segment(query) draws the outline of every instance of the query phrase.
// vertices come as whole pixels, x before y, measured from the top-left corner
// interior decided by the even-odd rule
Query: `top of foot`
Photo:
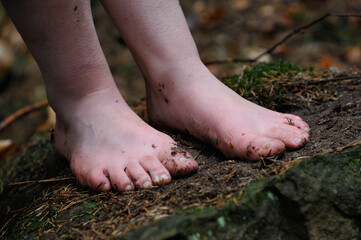
[[[193,64],[197,67],[189,66],[185,69],[175,68],[170,74],[159,77],[158,83],[150,86],[148,90],[148,111],[150,120],[155,124],[159,124],[188,133],[203,141],[210,143],[228,157],[236,157],[249,160],[254,160],[264,157],[276,156],[283,153],[286,148],[295,149],[303,146],[309,139],[310,127],[299,117],[294,115],[275,112],[264,108],[244,99],[223,84],[210,73],[205,67]]]
[[[59,152],[70,160],[71,169],[81,184],[97,190],[106,191],[112,189],[122,191],[137,188],[148,188],[154,185],[159,185],[169,183],[171,178],[191,174],[197,170],[197,164],[188,153],[179,149],[174,141],[168,136],[152,128],[139,118],[126,104],[119,95],[111,97],[105,93],[98,96],[92,96],[76,103],[72,108],[71,115],[63,116],[58,116],[55,132],[55,145]]]

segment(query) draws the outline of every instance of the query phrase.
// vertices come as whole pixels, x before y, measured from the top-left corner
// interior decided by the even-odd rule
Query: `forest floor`
[[[221,206],[234,199],[252,180],[283,174],[296,162],[306,159],[310,156],[340,151],[352,145],[361,144],[361,73],[358,69],[361,62],[360,35],[355,33],[361,25],[359,20],[330,18],[315,29],[288,44],[280,46],[274,54],[266,56],[265,61],[282,58],[302,66],[315,66],[315,70],[300,71],[294,76],[292,71],[262,76],[264,87],[284,86],[282,94],[288,97],[279,99],[277,94],[260,99],[251,94],[248,98],[258,103],[279,111],[292,113],[301,116],[311,127],[311,141],[299,150],[286,152],[282,157],[253,162],[226,158],[213,148],[181,133],[167,132],[194,156],[199,164],[199,172],[186,178],[176,179],[166,186],[124,193],[115,192],[97,193],[78,185],[69,169],[67,162],[55,152],[52,147],[48,130],[53,121],[46,110],[35,111],[15,122],[0,133],[0,139],[10,139],[11,144],[0,152],[0,178],[1,182],[0,209],[1,218],[0,223],[0,238],[50,237],[104,239],[122,237],[133,229],[174,214],[187,212],[187,209]],[[188,10],[186,16],[199,47],[202,58],[206,61],[227,58],[249,58],[265,50],[279,39],[293,27],[308,23],[316,16],[321,17],[323,13],[307,11],[316,7],[307,1],[290,1],[291,5],[275,3],[271,4],[242,1],[228,1],[231,6],[213,1],[207,4],[202,1],[183,1]],[[45,98],[40,73],[6,20],[2,19],[2,43],[12,42],[12,48],[18,49],[17,60],[9,60],[9,65],[1,65],[2,75],[0,89],[2,96],[0,100],[0,118],[5,118],[21,107]],[[114,33],[110,35],[100,34],[104,49],[118,85],[135,112],[146,120],[146,105],[144,99],[144,86],[128,51],[121,43],[120,37]],[[210,70],[220,77],[238,74],[253,67],[242,64],[210,65]],[[100,32],[110,31],[102,9],[94,8],[95,22]],[[325,10],[339,9],[361,9],[358,1],[349,1],[338,7],[330,0],[325,6]],[[260,88],[256,94],[261,95],[268,88]],[[240,13],[249,20],[246,24]],[[280,9],[284,14],[276,14]],[[260,16],[254,13],[259,9]],[[247,36],[241,35],[242,30]]]
[[[7,225],[3,230],[6,236],[41,236],[68,237],[66,236],[109,238],[122,236],[133,229],[188,209],[223,205],[241,193],[240,190],[256,179],[277,175],[282,175],[296,162],[304,160],[311,156],[340,151],[350,146],[361,144],[361,95],[360,72],[344,73],[335,76],[331,73],[319,73],[313,71],[298,74],[303,85],[307,82],[307,87],[297,88],[294,83],[288,86],[288,90],[305,92],[309,98],[304,98],[301,94],[283,101],[283,108],[289,105],[289,112],[299,115],[309,124],[312,130],[311,139],[302,149],[285,153],[282,157],[253,162],[226,158],[213,148],[181,133],[167,132],[194,156],[199,164],[199,169],[197,173],[186,178],[175,179],[169,185],[123,193],[116,192],[96,193],[80,186],[70,172],[67,161],[55,153],[51,146],[49,133],[37,133],[21,153],[12,158],[2,161],[2,175],[4,183],[1,199],[2,214],[6,215]],[[141,117],[146,110],[144,101],[140,101],[132,107]],[[278,80],[284,81],[284,75],[279,75]],[[4,209],[11,210],[6,214]]]

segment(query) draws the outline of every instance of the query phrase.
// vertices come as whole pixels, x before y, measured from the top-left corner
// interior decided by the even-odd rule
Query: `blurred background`
[[[203,61],[223,60],[229,58],[253,58],[267,49],[297,27],[307,24],[328,12],[361,13],[361,1],[357,0],[340,1],[336,0],[325,0],[321,1],[307,0],[183,0],[181,3],[189,26],[192,32],[201,55]],[[331,16],[307,30],[302,34],[295,35],[291,40],[280,46],[270,55],[266,56],[260,60],[267,61],[283,59],[302,66],[314,66],[320,70],[335,66],[341,70],[349,70],[361,67],[361,19],[352,17],[342,18]],[[41,74],[35,62],[2,6],[0,4],[0,121],[22,107],[47,98]],[[106,14],[99,1],[92,1],[94,20],[102,46],[119,89],[129,103],[144,98],[145,94],[144,84],[140,73],[129,51]],[[48,110],[45,109],[33,112],[0,132],[0,139],[10,139],[17,144],[22,144],[28,141],[35,131],[47,129]],[[243,64],[238,64],[210,65],[209,69],[218,77],[241,73]]]

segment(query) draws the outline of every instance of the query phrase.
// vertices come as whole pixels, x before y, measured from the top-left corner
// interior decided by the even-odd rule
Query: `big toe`
[[[263,157],[270,157],[280,155],[285,151],[285,144],[281,141],[277,139],[272,139],[272,138],[257,136],[259,137],[254,137],[252,141],[250,142],[245,146],[243,142],[243,144],[239,144],[240,148],[239,149],[240,154],[243,158],[251,160],[257,160]]]
[[[162,163],[172,176],[175,177],[187,176],[197,172],[198,168],[198,164],[189,153],[184,150],[183,150],[178,147],[172,147],[169,155],[162,162]]]

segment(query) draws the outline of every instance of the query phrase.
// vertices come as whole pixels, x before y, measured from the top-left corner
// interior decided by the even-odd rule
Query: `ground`
[[[360,134],[361,126],[361,90],[359,72],[333,74],[302,69],[295,76],[291,75],[294,83],[287,85],[284,93],[288,96],[281,99],[277,97],[269,98],[268,106],[278,106],[302,117],[308,122],[312,130],[311,141],[302,149],[285,153],[283,157],[254,162],[249,162],[236,159],[227,159],[211,147],[203,144],[186,135],[169,132],[176,141],[192,153],[199,164],[199,172],[189,177],[173,180],[169,185],[124,193],[113,192],[105,193],[95,193],[78,185],[70,172],[66,161],[55,153],[52,148],[49,135],[38,133],[32,140],[23,152],[2,162],[2,178],[5,184],[1,197],[2,213],[7,217],[3,220],[6,225],[2,234],[8,237],[15,236],[15,231],[22,236],[55,236],[59,237],[84,236],[103,238],[123,236],[135,228],[183,211],[190,209],[224,205],[240,194],[240,190],[254,180],[275,175],[281,175],[290,168],[293,163],[304,160],[309,156],[341,151],[349,146],[361,144]],[[283,74],[272,69],[274,76],[267,75],[264,81],[272,80],[272,83],[264,82],[262,86],[288,81],[290,69]],[[137,113],[144,116],[145,104],[142,100],[133,106]],[[274,105],[273,100],[277,100],[279,105]],[[15,181],[19,185],[12,185]],[[257,69],[257,66],[249,69]],[[328,79],[322,83],[322,79]]]
[[[203,144],[184,134],[163,129],[191,153],[199,164],[199,172],[189,177],[177,179],[165,186],[125,193],[96,193],[78,185],[70,172],[67,162],[53,151],[50,135],[47,131],[49,119],[45,110],[35,111],[0,132],[0,139],[11,138],[18,146],[11,156],[0,160],[1,193],[0,198],[0,215],[5,217],[0,219],[0,238],[34,237],[39,236],[69,239],[78,237],[103,239],[122,237],[134,229],[171,215],[196,211],[213,206],[220,207],[235,200],[253,180],[284,175],[295,162],[303,161],[311,156],[333,152],[341,152],[350,146],[361,144],[361,92],[359,63],[351,53],[359,51],[360,46],[356,36],[352,41],[343,38],[335,43],[315,41],[320,34],[321,28],[310,33],[312,39],[295,40],[292,44],[281,47],[276,54],[268,57],[279,65],[284,63],[276,62],[279,56],[304,67],[289,68],[284,72],[263,66],[261,73],[256,79],[246,77],[245,71],[254,69],[253,65],[236,64],[223,66],[208,66],[220,78],[237,73],[237,77],[221,79],[239,93],[258,103],[279,111],[292,113],[301,116],[311,127],[311,141],[302,149],[286,153],[282,157],[255,162],[249,162],[238,159],[227,159],[213,148]],[[187,15],[188,21],[199,21],[193,30],[204,60],[222,59],[237,51],[232,57],[241,57],[247,54],[237,50],[247,45],[253,51],[251,46],[260,46],[264,49],[271,45],[270,39],[276,39],[297,24],[287,22],[287,16],[273,18],[276,6],[291,13],[296,9],[300,15],[307,14],[301,10],[313,8],[308,1],[294,1],[294,9],[288,9],[286,4],[281,6],[264,4],[260,6],[263,18],[252,14],[252,10],[259,9],[246,1],[229,1],[241,8],[247,3],[251,6],[242,13],[250,19],[248,25],[225,5],[214,3],[206,4],[202,1],[184,2],[191,10]],[[25,53],[2,76],[0,83],[2,94],[0,115],[2,120],[20,107],[44,98],[43,86],[34,83],[41,82],[40,73],[34,69],[32,60]],[[144,96],[141,81],[139,73],[134,74],[134,66],[124,46],[110,47],[120,41],[119,36],[102,34],[105,51],[118,84],[134,110],[146,120]],[[346,22],[358,28],[360,21],[331,19],[327,24],[335,23],[327,31],[340,31]],[[109,26],[102,16],[103,12],[95,8],[95,22],[100,28],[99,32],[108,30]],[[246,93],[247,87],[236,81],[241,73],[252,84]],[[240,34],[239,25],[253,32],[247,38]],[[348,1],[349,6],[343,6],[345,11],[358,2]],[[2,35],[14,32],[3,26]],[[248,44],[258,37],[268,40]],[[213,52],[203,50],[216,44]],[[201,18],[197,20],[197,11],[202,11]],[[264,17],[268,24],[258,24]],[[220,50],[224,43],[227,48],[226,52]],[[336,9],[329,4],[325,3],[330,10]],[[347,36],[352,37],[354,33],[351,29]],[[20,44],[14,46],[25,52]],[[241,19],[230,24],[230,19]],[[311,12],[312,17],[320,15]],[[126,78],[133,82],[121,81]],[[307,68],[315,65],[315,70]],[[242,45],[233,46],[240,41]],[[307,23],[307,18],[300,23]],[[258,79],[264,79],[259,84]],[[8,39],[4,37],[2,43]]]

